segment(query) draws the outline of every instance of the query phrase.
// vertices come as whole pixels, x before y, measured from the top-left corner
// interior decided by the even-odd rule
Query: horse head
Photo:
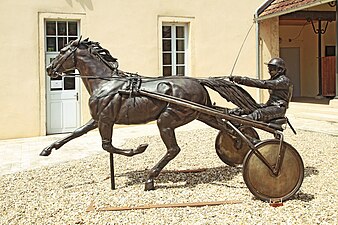
[[[48,75],[54,78],[61,75],[63,73],[75,69],[76,65],[75,53],[76,51],[79,46],[81,40],[81,36],[79,38],[75,40],[68,43],[65,47],[60,50],[60,52],[46,68]]]
[[[54,78],[61,75],[62,73],[76,69],[77,63],[77,57],[80,57],[84,55],[91,55],[106,66],[113,71],[117,71],[118,65],[117,58],[113,58],[107,49],[102,48],[98,42],[93,42],[88,40],[88,38],[82,41],[81,42],[81,37],[73,41],[72,41],[59,51],[60,52],[52,62],[46,67],[48,75]]]

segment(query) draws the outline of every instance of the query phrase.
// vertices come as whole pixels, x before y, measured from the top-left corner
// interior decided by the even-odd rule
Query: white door
[[[299,97],[301,96],[300,83],[300,50],[299,48],[295,48],[289,47],[291,48],[280,48],[280,55],[285,61],[287,69],[287,73],[286,74],[290,79],[293,84],[293,97]]]
[[[80,114],[79,93],[80,79],[73,77],[65,77],[51,78],[46,75],[46,85],[46,89],[47,121],[47,134],[63,133],[67,132],[71,132],[77,128],[80,124]],[[57,54],[48,53],[46,56],[46,67],[54,59]]]

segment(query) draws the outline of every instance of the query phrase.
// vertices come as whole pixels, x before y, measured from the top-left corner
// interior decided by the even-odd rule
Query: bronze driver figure
[[[284,117],[290,101],[292,96],[293,86],[289,79],[286,75],[286,68],[284,60],[280,58],[272,58],[267,64],[269,73],[271,77],[267,80],[253,79],[253,78],[237,76],[231,76],[229,79],[234,82],[240,84],[247,86],[260,88],[265,89],[269,89],[270,96],[268,100],[265,104],[258,104],[257,109],[251,111],[247,111],[240,108],[236,108],[229,111],[230,114],[237,115],[246,115],[247,118],[258,121],[262,121],[267,122],[275,119]]]

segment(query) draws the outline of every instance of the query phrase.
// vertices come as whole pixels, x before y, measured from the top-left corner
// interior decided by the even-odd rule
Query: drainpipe
[[[254,15],[254,20],[256,24],[256,65],[256,77],[257,79],[261,79],[261,67],[260,63],[261,61],[260,42],[260,26],[258,18],[259,16],[274,0],[267,0],[267,1],[257,8]],[[260,101],[262,101],[261,97],[262,99],[261,93],[259,89],[257,89],[257,94],[259,102]]]
[[[260,30],[259,21],[256,20],[255,23],[256,23],[255,28],[256,26],[256,78],[259,79],[260,79],[261,75],[260,66]],[[258,100],[261,101],[261,93],[259,89],[257,89]],[[258,17],[257,10],[255,14],[255,19],[259,18]]]

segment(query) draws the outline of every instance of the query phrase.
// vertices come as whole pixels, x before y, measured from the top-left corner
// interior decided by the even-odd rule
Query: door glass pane
[[[176,37],[179,38],[184,38],[184,27],[182,26],[177,26],[176,29]]]
[[[172,74],[172,67],[170,66],[164,66],[163,69],[163,76],[171,76]]]
[[[179,64],[184,64],[185,63],[185,59],[184,61],[185,57],[184,58],[185,54],[183,53],[177,53],[176,56],[176,63]]]
[[[325,46],[325,56],[335,56],[335,46]]]
[[[67,43],[67,37],[59,37],[58,40],[58,51],[60,51]]]
[[[75,77],[65,77],[64,80],[64,90],[75,90]]]
[[[56,52],[56,38],[54,37],[47,37],[47,52]]]
[[[60,21],[58,22],[57,23],[57,27],[58,33],[57,31],[58,35],[67,35],[66,28],[66,22]]]
[[[184,51],[185,50],[184,47],[184,40],[176,40],[176,50],[179,51]]]
[[[176,69],[177,73],[175,73],[179,76],[184,76],[185,74],[185,70],[184,72],[185,68],[184,66],[177,66]]]
[[[171,58],[171,54],[169,53],[163,53],[163,65],[171,65],[172,63]]]
[[[171,38],[171,26],[162,26],[162,38]]]
[[[46,24],[46,34],[49,35],[56,35],[56,24],[53,20],[53,22],[51,21],[47,21]]]
[[[72,36],[76,36],[78,35],[77,30],[77,22],[68,22],[68,35]]]
[[[163,51],[171,51],[171,40],[164,40],[162,41],[163,45]]]

